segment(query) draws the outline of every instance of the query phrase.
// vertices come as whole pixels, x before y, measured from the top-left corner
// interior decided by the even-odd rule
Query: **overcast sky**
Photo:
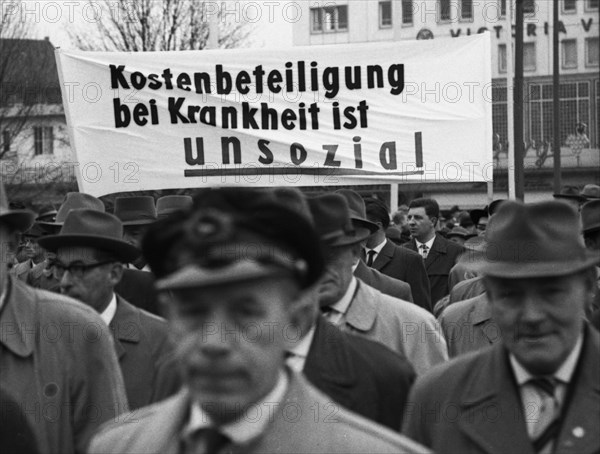
[[[27,17],[27,20],[34,23],[34,38],[44,39],[47,35],[55,46],[65,48],[73,48],[67,32],[67,27],[78,27],[93,26],[94,10],[87,5],[85,0],[52,0],[24,1],[2,0],[3,8],[10,3],[17,5],[20,10],[21,17]],[[292,45],[292,23],[285,20],[287,12],[293,10],[286,8],[287,1],[240,1],[237,6],[240,16],[249,20],[252,24],[254,31],[252,38],[251,47],[288,47]],[[214,5],[221,5],[219,1]]]

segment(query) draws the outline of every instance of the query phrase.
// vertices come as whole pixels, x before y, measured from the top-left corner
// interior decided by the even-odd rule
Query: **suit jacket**
[[[406,435],[438,452],[503,454],[508,452],[524,454],[535,454],[528,436],[519,393],[503,342],[481,351],[460,357],[434,370],[429,374],[417,380],[412,392],[403,431]],[[555,453],[596,454],[600,449],[600,349],[600,333],[586,326],[583,348],[562,411],[563,420],[555,446]]]
[[[299,374],[290,372],[289,386],[283,400],[275,408],[265,432],[245,446],[231,446],[223,451],[235,453],[362,453],[372,452],[385,453],[419,453],[428,452],[421,446],[387,429],[339,407],[332,407],[329,399],[311,385]],[[187,422],[190,405],[189,391],[185,390],[166,400],[122,417],[119,421],[106,424],[97,434],[90,445],[89,453],[107,454],[144,453],[176,454],[180,452],[180,432]]]
[[[446,344],[438,324],[432,314],[416,305],[386,295],[371,287],[359,281],[357,290],[339,327],[343,330],[357,334],[382,344],[408,359],[418,374],[422,374],[432,366],[448,360]]]
[[[450,295],[450,299],[449,304],[452,304],[456,302],[467,300],[482,294],[485,293],[485,287],[483,283],[483,276],[478,276],[476,277],[459,282],[455,287],[451,289]]]
[[[464,248],[456,243],[449,241],[441,236],[436,234],[435,239],[425,261],[425,266],[430,285],[431,293],[431,300],[433,305],[445,296],[449,294],[449,277],[450,271],[457,261],[459,256],[464,252]],[[416,243],[414,239],[409,242],[404,244],[403,246],[418,253]]]
[[[7,298],[0,314],[0,386],[20,404],[32,428],[40,453],[84,453],[89,440],[100,424],[128,410],[123,381],[108,328],[95,311],[79,302],[64,296],[32,288],[11,277]]]
[[[406,301],[413,302],[413,299],[410,285],[407,283],[398,279],[393,278],[382,273],[373,268],[369,267],[360,259],[354,273],[355,277],[356,277],[370,286],[377,289],[383,293]]]
[[[430,311],[432,310],[432,300],[429,286],[429,282],[422,258],[419,254],[396,245],[387,239],[385,244],[373,262],[373,268],[390,277],[406,282],[410,285],[415,304]]]
[[[451,358],[466,353],[482,349],[501,340],[500,328],[492,319],[492,307],[485,293],[474,298],[459,302],[451,305],[440,315],[440,322],[448,347],[448,353]]]
[[[315,332],[304,367],[303,373],[312,385],[347,409],[396,431],[400,431],[403,412],[410,388],[416,377],[414,370],[407,359],[398,355],[380,344],[364,338],[344,333],[319,315],[316,324]]]
[[[156,315],[161,315],[158,308],[157,295],[154,289],[154,283],[155,279],[153,274],[149,272],[125,267],[121,281],[115,287],[114,291],[135,306]]]
[[[115,348],[124,379],[129,405],[132,410],[155,402],[152,398],[157,386],[157,375],[162,362],[167,358],[172,351],[172,346],[168,337],[168,325],[165,320],[136,307],[117,295],[117,310],[109,326],[113,334]],[[170,369],[170,373],[176,373],[174,369]]]

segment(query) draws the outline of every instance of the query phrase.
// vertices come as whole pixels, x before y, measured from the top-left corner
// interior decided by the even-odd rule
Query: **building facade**
[[[297,46],[422,39],[446,39],[486,32],[491,33],[492,47],[494,154],[494,198],[506,197],[508,188],[507,154],[510,148],[507,126],[506,51],[510,36],[514,37],[514,5],[508,0],[341,0],[301,2],[302,18],[294,24],[293,41]],[[599,0],[555,0],[559,2],[560,78],[560,135],[563,184],[581,187],[588,183],[600,184],[600,147]],[[553,129],[552,45],[553,9],[550,0],[524,0],[524,77],[525,199],[532,201],[551,197],[553,177],[552,139]],[[481,207],[487,203],[488,195],[485,184],[431,184],[426,185],[412,184],[401,186],[400,201],[421,195],[435,196],[445,207],[462,200],[465,208]],[[507,7],[512,7],[513,25],[508,25]]]

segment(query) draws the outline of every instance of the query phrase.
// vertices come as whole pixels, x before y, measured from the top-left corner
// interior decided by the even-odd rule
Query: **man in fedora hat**
[[[123,375],[130,408],[134,409],[151,403],[157,386],[157,377],[163,361],[170,354],[171,348],[168,338],[166,321],[132,305],[115,292],[115,287],[122,277],[124,264],[136,259],[140,254],[140,250],[123,240],[123,228],[119,219],[110,214],[99,211],[82,209],[71,211],[67,216],[59,234],[40,239],[41,245],[50,251],[56,253],[55,272],[60,281],[61,293],[80,300],[100,314],[103,321],[113,332],[116,350]]]
[[[34,222],[34,214],[27,210],[9,210],[3,186],[0,183],[0,324],[2,331],[0,338],[0,385],[22,408],[34,433],[35,441],[46,453],[83,453],[92,435],[101,423],[115,418],[128,407],[122,377],[109,333],[97,313],[70,298],[32,288],[9,276],[6,259],[7,252],[14,247],[17,232],[26,231]]]
[[[578,187],[574,186],[567,185],[562,187],[560,193],[554,193],[552,197],[556,200],[559,200],[569,204],[578,210],[582,204],[586,201],[586,198],[582,196]]]
[[[406,301],[413,302],[413,298],[411,288],[409,284],[399,279],[395,279],[380,272],[374,268],[367,266],[363,260],[359,260],[356,264],[354,270],[354,275],[363,282],[368,285],[375,288],[383,293]],[[348,203],[351,220],[356,229],[366,229],[371,234],[378,230],[378,225],[369,221],[366,216],[366,210],[364,200],[357,192],[347,189],[340,189],[335,192],[344,197]],[[363,241],[364,246],[367,240]]]
[[[429,311],[432,311],[432,301],[427,274],[421,257],[414,252],[398,246],[386,238],[386,230],[390,224],[389,209],[385,203],[376,199],[370,198],[365,200],[367,219],[376,224],[378,228],[366,241],[366,257],[365,261],[367,265],[388,276],[406,282],[410,285],[413,298],[415,304]]]
[[[308,200],[316,227],[326,252],[326,271],[319,285],[321,310],[326,314],[328,320],[342,329],[381,343],[409,360],[418,374],[422,374],[432,366],[447,359],[446,345],[436,320],[429,312],[418,306],[384,294],[357,280],[353,273],[353,268],[359,259],[362,252],[362,242],[370,235],[369,231],[355,228],[350,219],[348,204],[343,196],[336,194],[327,194]]]
[[[172,330],[177,339],[176,357],[185,382],[184,388],[174,397],[135,413],[136,424],[112,423],[99,432],[90,445],[89,453],[212,452],[276,453],[358,452],[418,452],[421,447],[390,431],[334,405],[333,424],[326,423],[332,403],[301,376],[285,366],[284,353],[292,338],[289,329],[309,315],[296,302],[302,291],[315,283],[321,275],[322,260],[315,231],[306,219],[260,192],[228,188],[211,191],[196,201],[196,209],[179,213],[152,226],[142,246],[152,270],[158,277],[157,286],[166,297],[163,302],[169,315]]]
[[[591,199],[582,206],[581,213],[582,228],[584,240],[587,249],[596,254],[600,254],[600,199]],[[600,267],[596,267],[597,284],[596,293],[592,307],[590,309],[593,325],[600,330]]]
[[[600,334],[589,326],[585,318],[585,309],[593,296],[594,281],[593,268],[600,258],[585,249],[578,238],[578,214],[571,206],[555,201],[527,205],[509,200],[503,204],[489,223],[486,236],[488,245],[484,253],[473,260],[483,274],[493,316],[503,339],[492,347],[456,359],[418,379],[411,393],[411,412],[406,415],[404,433],[439,452],[503,453],[596,452],[600,451],[600,437],[597,429],[600,425]]]
[[[296,304],[304,306],[307,313],[313,315],[300,320],[305,324],[299,326],[300,339],[286,350],[287,363],[291,368],[304,374],[311,384],[347,409],[397,431],[401,429],[401,420],[410,388],[416,376],[412,367],[406,358],[400,356],[379,343],[343,332],[325,319],[319,308],[319,287],[315,285],[305,291]],[[286,187],[273,190],[276,200],[295,211],[313,224],[312,216],[306,199],[299,189]],[[361,203],[362,198],[355,193]]]
[[[156,209],[157,219],[162,219],[169,216],[178,211],[183,210],[187,210],[191,208],[193,203],[192,197],[185,195],[169,195],[158,198],[156,202]]]

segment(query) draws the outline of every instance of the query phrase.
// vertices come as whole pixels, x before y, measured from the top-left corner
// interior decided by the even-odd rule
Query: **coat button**
[[[585,430],[581,427],[578,426],[573,429],[572,434],[577,438],[582,438],[585,434]]]

